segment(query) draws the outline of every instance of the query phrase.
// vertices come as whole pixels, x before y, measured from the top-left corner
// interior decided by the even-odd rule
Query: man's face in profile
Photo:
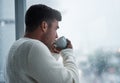
[[[58,37],[57,31],[58,27],[59,29],[58,22],[59,21],[55,20],[51,22],[51,26],[49,26],[48,25],[47,30],[44,35],[44,43],[48,46],[46,47],[51,48],[51,46],[54,42],[57,37]]]

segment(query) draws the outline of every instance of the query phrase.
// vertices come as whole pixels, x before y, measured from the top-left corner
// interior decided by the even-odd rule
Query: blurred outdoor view
[[[80,82],[83,83],[120,83],[120,32],[120,0],[26,0],[26,9],[27,9],[33,4],[38,4],[40,3],[45,4],[55,9],[58,9],[62,14],[62,20],[59,24],[60,28],[58,32],[59,37],[64,36],[72,41],[76,58],[79,68],[80,78]],[[14,4],[14,0],[8,1],[10,0],[0,0],[0,10],[1,8],[0,15],[0,81],[4,80],[3,74],[4,60],[5,59],[9,49],[12,44],[15,40],[15,29]],[[8,11],[8,10],[12,10],[13,11]]]

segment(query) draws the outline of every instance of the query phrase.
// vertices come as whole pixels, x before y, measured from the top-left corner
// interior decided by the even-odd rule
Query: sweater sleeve
[[[74,81],[74,83],[79,83],[79,78],[78,67],[76,63],[75,58],[73,54],[73,50],[71,49],[66,49],[64,50],[61,51],[62,58],[63,56],[63,61],[64,67],[66,67],[69,71],[71,74]]]
[[[49,50],[45,45],[40,43],[36,43],[35,45],[34,43],[29,53],[28,60],[28,67],[27,71],[29,76],[30,77],[35,80],[39,83],[79,83],[78,76],[78,72],[77,67],[74,60],[72,56],[72,51],[69,49],[65,50],[64,49],[61,53],[64,61],[63,62],[64,66],[59,64],[56,60],[51,54]]]
[[[58,61],[58,60],[60,56],[60,54],[55,53],[51,53],[54,58]]]

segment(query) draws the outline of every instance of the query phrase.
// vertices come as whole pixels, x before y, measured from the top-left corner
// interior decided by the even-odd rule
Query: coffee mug
[[[66,48],[67,44],[67,42],[66,38],[63,36],[59,38],[55,41],[55,45],[58,49],[59,48],[63,49]]]

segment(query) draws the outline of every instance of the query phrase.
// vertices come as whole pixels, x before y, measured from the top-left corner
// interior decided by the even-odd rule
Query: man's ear
[[[46,32],[48,28],[48,26],[47,22],[43,21],[41,25],[41,28],[43,32]]]

